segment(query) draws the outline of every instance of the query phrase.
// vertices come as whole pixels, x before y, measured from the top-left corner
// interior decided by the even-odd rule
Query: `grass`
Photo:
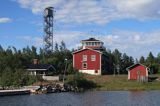
[[[111,75],[95,76],[89,75],[85,75],[84,77],[94,82],[99,86],[93,90],[111,91],[126,90],[160,90],[160,83],[159,81],[155,81],[151,82],[143,83],[140,82],[127,80],[127,75],[119,75],[115,76]]]

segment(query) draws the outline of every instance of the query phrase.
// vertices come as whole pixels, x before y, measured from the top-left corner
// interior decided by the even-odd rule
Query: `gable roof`
[[[49,69],[49,68],[53,68],[55,70],[54,66],[50,64],[31,64],[27,65],[27,70],[40,70],[38,71],[42,70],[40,71],[45,71]]]
[[[135,68],[133,67],[139,66],[137,65],[144,66],[146,69],[147,67],[148,72],[149,70],[150,69],[146,66],[142,64],[138,63],[137,63],[135,64],[134,64],[126,68],[127,71],[130,71],[128,70]]]
[[[88,38],[90,39],[82,40],[83,41],[101,41],[94,38]]]
[[[90,48],[84,48],[86,49],[81,49],[73,52],[72,54],[74,54],[85,50],[89,50],[97,52],[102,54],[103,53],[97,50],[94,50]]]

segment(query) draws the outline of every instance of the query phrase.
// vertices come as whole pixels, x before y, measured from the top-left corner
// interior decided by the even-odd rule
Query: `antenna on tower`
[[[44,55],[48,55],[52,53],[53,51],[53,24],[54,16],[53,11],[54,13],[54,8],[52,7],[48,7],[44,9],[44,36],[43,40],[44,44]]]

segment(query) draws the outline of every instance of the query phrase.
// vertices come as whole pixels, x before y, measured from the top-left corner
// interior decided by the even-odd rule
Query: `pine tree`
[[[150,52],[146,60],[146,61],[148,65],[152,65],[155,61],[155,57],[153,56],[152,52]]]
[[[144,56],[141,56],[139,62],[139,63],[144,64],[145,63],[145,59]]]

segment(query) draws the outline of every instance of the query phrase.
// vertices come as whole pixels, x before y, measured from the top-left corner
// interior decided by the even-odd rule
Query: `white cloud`
[[[76,48],[80,45],[80,40],[82,39],[86,39],[89,37],[85,35],[88,35],[84,32],[76,31],[63,31],[55,33],[56,37],[53,38],[55,44],[57,42],[59,45],[62,40],[66,43],[67,47],[67,48],[71,49]]]
[[[60,22],[71,23],[69,22],[84,23],[89,23],[104,24],[113,20],[117,20],[122,19],[131,18],[143,21],[149,19],[159,19],[160,17],[160,11],[159,4],[160,6],[160,1],[154,0],[17,0],[17,1],[21,6],[21,7],[29,9],[35,14],[41,14],[43,13],[43,9],[48,6],[52,6],[55,7],[56,11],[55,19],[59,21]]]
[[[63,41],[66,43],[67,48],[71,49],[73,48],[77,48],[77,46],[75,46],[80,44],[80,39],[87,39],[88,37],[85,33],[76,31],[63,31],[55,33],[56,35],[57,36],[53,38],[54,46],[56,42],[57,43],[60,44],[62,40]],[[42,36],[17,36],[16,39],[20,39],[28,42],[28,45],[33,45],[37,47],[42,47],[43,45],[43,40]]]
[[[82,24],[87,23],[105,24],[112,21],[116,20],[125,19],[135,19],[140,21],[153,20],[159,20],[160,18],[160,11],[159,4],[160,6],[160,1],[156,0],[14,0],[19,3],[22,8],[29,9],[35,14],[43,14],[43,9],[48,6],[52,6],[55,7],[56,12],[55,13],[55,18],[56,22],[69,23],[71,24],[67,24],[67,25],[72,25],[78,23]],[[93,37],[99,38],[104,42],[107,49],[109,49],[113,50],[117,47],[121,52],[125,52],[133,56],[138,57],[142,55],[146,56],[149,51],[153,51],[155,53],[159,52],[157,46],[160,42],[160,30],[148,32],[137,32],[135,31],[117,30],[115,31],[111,31],[113,32],[108,35],[102,36],[95,36]],[[63,39],[64,40],[68,48],[75,48],[79,46],[80,40],[87,39],[88,39],[88,33],[77,31],[62,31],[60,32],[53,33],[57,36],[55,37],[54,38],[54,42],[60,43]],[[27,38],[26,36],[25,40],[29,39],[31,40],[29,41],[36,42],[31,44],[42,45],[43,41],[42,38]],[[66,25],[66,24],[64,24],[63,28]]]
[[[94,35],[95,38],[100,40],[104,42],[104,46],[108,49],[112,50],[112,51],[117,48],[119,50],[123,53],[125,52],[126,53],[131,56],[138,58],[141,56],[147,56],[150,51],[152,51],[155,56],[160,52],[159,50],[160,36],[160,30],[148,32],[138,32],[122,30],[116,30],[111,33],[111,34],[103,36],[98,36]],[[88,37],[94,37],[87,34],[87,33],[78,31],[62,31],[56,33],[56,37],[54,37],[54,44],[55,46],[56,41],[59,45],[62,40],[66,43],[67,48],[72,49],[72,48],[77,49],[79,45],[80,46],[81,46],[80,41],[86,39],[90,38]],[[43,45],[43,38],[38,36],[19,36],[15,38],[18,39],[25,40],[27,45],[33,45],[37,47],[42,47]],[[89,35],[87,36],[85,35]]]
[[[0,23],[7,23],[13,21],[9,18],[5,17],[1,17],[0,19]]]
[[[105,44],[105,46],[108,50],[109,49],[113,50],[117,48],[118,49],[122,52],[125,52],[130,55],[138,58],[143,55],[143,56],[147,56],[150,51],[152,51],[156,56],[156,53],[160,52],[158,46],[160,42],[160,30],[148,32],[138,32],[117,30],[112,33],[112,35],[110,35],[102,36],[101,39]]]
[[[160,52],[159,50],[159,46],[158,46],[160,42],[160,30],[148,32],[138,32],[122,30],[116,30],[111,33],[111,34],[103,36],[93,35],[95,36],[89,36],[87,33],[78,31],[66,31],[58,32],[56,33],[56,37],[54,38],[54,42],[60,43],[62,40],[66,43],[67,47],[67,48],[71,49],[73,48],[77,49],[81,44],[80,43],[81,40],[87,39],[90,37],[95,37],[95,38],[100,40],[104,42],[104,46],[108,49],[111,49],[112,51],[117,48],[118,49],[122,52],[124,53],[124,52],[131,56],[137,57],[138,58],[141,56],[147,56],[150,51],[151,51],[156,55],[157,55],[156,53]]]
[[[157,55],[158,52],[160,52],[159,50],[159,46],[158,46],[160,42],[160,30],[153,31],[149,32],[140,32],[121,30],[114,30],[111,34],[107,35],[99,36],[98,35],[94,35],[95,38],[100,40],[104,42],[104,47],[105,45],[106,49],[111,49],[112,51],[117,48],[118,49],[122,52],[124,53],[124,52],[131,56],[138,58],[141,56],[147,56],[150,51],[151,51],[155,54],[153,55]],[[94,37],[92,36],[85,36],[88,35],[87,33],[74,31],[71,32],[67,31],[63,31],[65,32],[56,33],[56,38],[55,36],[54,42],[58,42],[59,44],[62,40],[66,43],[67,47],[67,48],[71,49],[73,48],[77,49],[77,47],[81,45],[80,42],[82,40],[87,39],[90,37]]]
[[[36,47],[42,47],[43,43],[43,41],[42,37],[34,36],[35,37],[31,36],[17,36],[16,39],[24,40],[24,41],[28,42],[28,45],[34,45]]]
[[[33,40],[34,46],[39,47],[41,47],[43,44],[43,39],[40,37],[34,37]]]
[[[110,2],[116,9],[116,13],[121,15],[119,16],[122,18],[134,18],[139,20],[152,19],[158,19],[160,16],[160,14],[158,12],[160,11],[159,6],[160,2],[158,1],[157,3],[157,0],[120,0],[122,1],[118,0],[113,0]]]

